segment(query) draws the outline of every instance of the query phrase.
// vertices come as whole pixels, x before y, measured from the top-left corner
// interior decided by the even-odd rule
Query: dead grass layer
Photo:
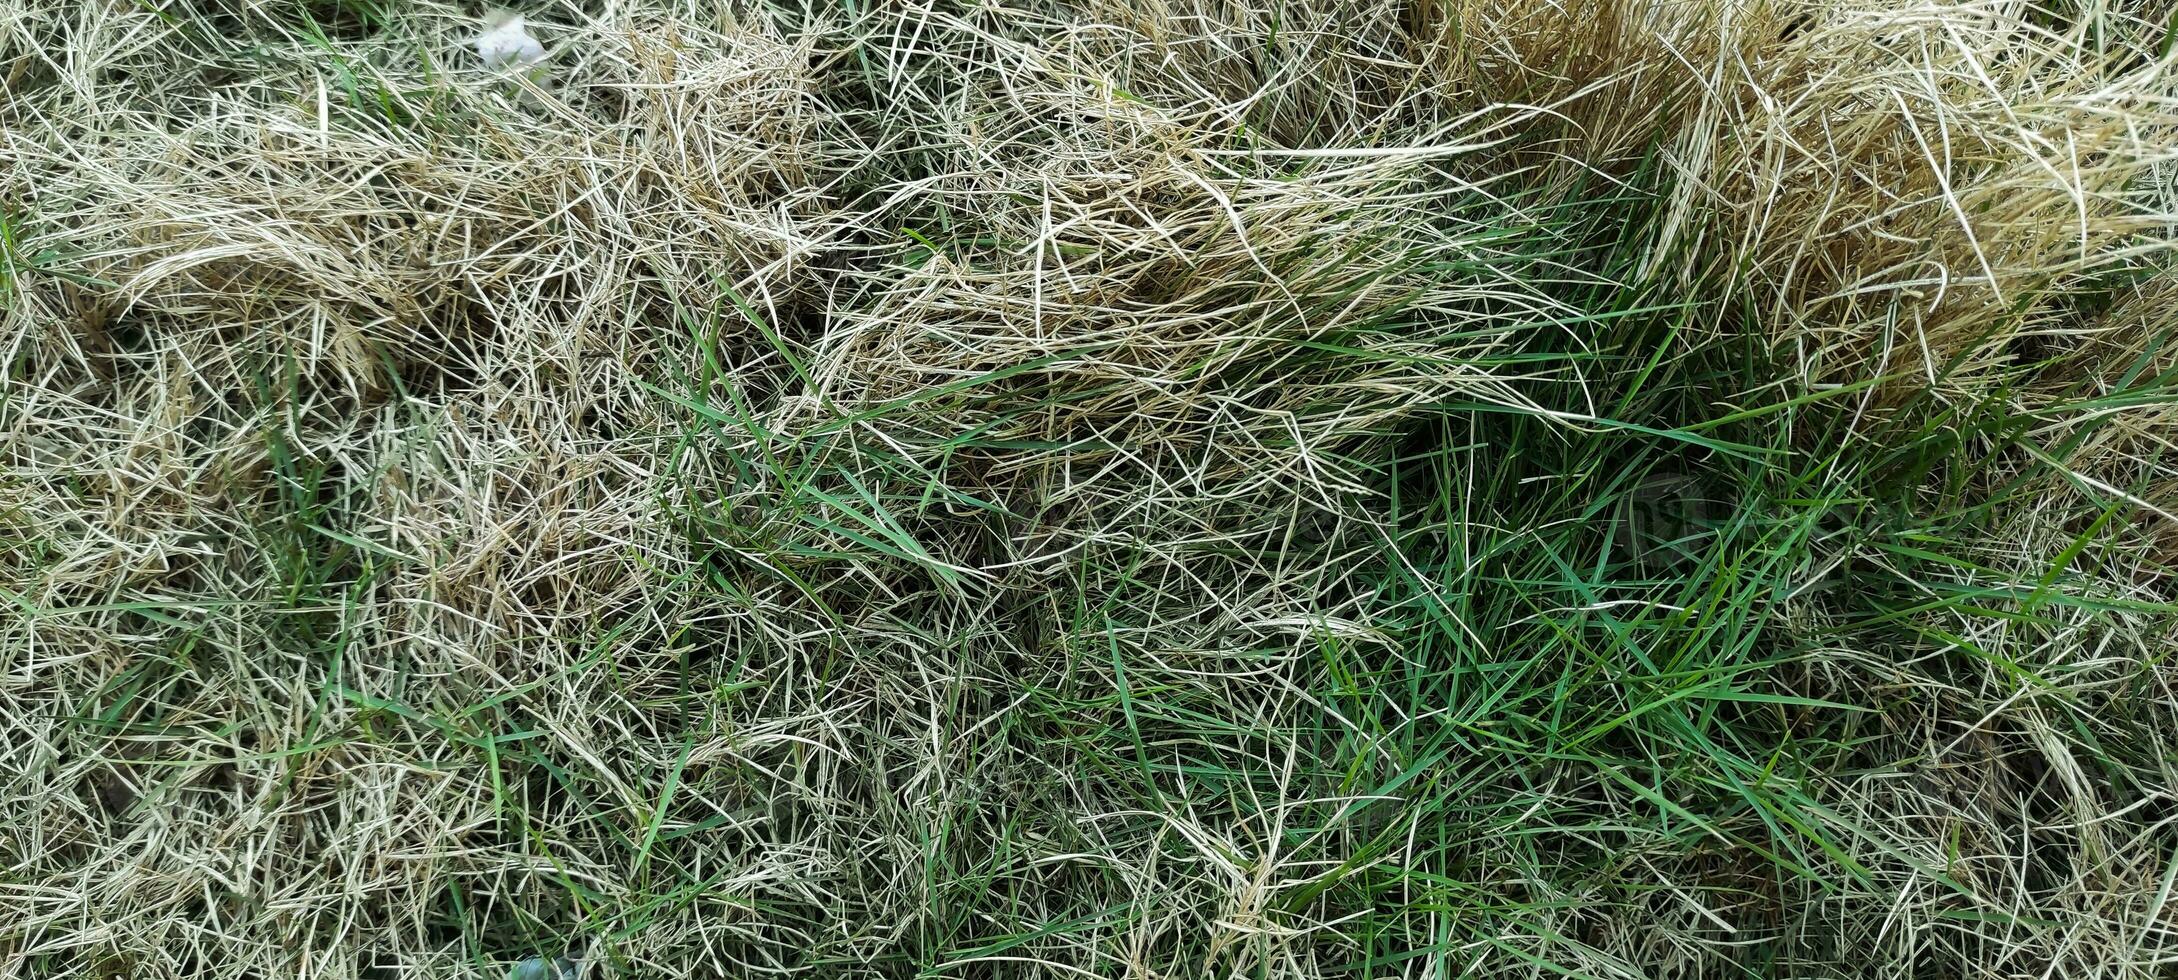
[[[2178,214],[2178,89],[2169,4],[1750,0],[865,0],[843,3],[568,0],[521,10],[552,55],[539,80],[485,70],[462,44],[483,11],[429,0],[0,0],[0,977],[499,977],[521,956],[574,953],[608,977],[2168,977],[2178,961],[2178,700],[2168,659],[2178,635],[2178,290],[2167,271]]]

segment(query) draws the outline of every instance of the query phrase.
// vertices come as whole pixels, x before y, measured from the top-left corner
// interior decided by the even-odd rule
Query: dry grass
[[[2172,644],[2178,641],[2178,328],[2170,253],[2178,215],[2178,89],[2169,4],[1152,0],[568,2],[522,10],[552,56],[538,79],[485,70],[465,44],[483,10],[380,0],[0,0],[0,745],[0,977],[488,977],[529,956],[584,955],[590,976],[1025,977],[2165,977],[2178,961]]]

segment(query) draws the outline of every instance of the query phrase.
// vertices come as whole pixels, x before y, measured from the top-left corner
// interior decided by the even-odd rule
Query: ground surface
[[[586,955],[594,976],[1279,978],[2169,977],[2178,966],[2178,467],[2178,288],[2167,270],[2178,208],[2178,93],[2169,4],[1350,0],[593,1],[521,9],[550,57],[539,72],[488,71],[469,47],[483,10],[395,0],[0,0],[0,977],[500,978],[523,956]]]

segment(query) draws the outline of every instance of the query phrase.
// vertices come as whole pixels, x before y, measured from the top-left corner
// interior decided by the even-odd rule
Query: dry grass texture
[[[465,46],[483,10],[382,0],[0,0],[0,820],[0,977],[486,977],[529,955],[587,955],[592,977],[2165,977],[2175,963],[2171,649],[2178,628],[2178,355],[2170,254],[2178,211],[2178,85],[2167,4],[1042,0],[820,4],[599,0],[522,10],[552,56],[538,79],[485,70]],[[1700,520],[1631,519],[1667,486],[1700,488]]]

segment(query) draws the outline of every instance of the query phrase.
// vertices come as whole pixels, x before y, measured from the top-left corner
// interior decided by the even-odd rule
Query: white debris
[[[550,960],[539,957],[532,957],[519,962],[510,973],[510,980],[574,980],[582,975],[582,960],[563,956]]]
[[[487,67],[497,68],[509,65],[532,66],[541,62],[547,55],[540,42],[526,31],[524,17],[497,9],[486,16],[486,30],[472,41],[476,51]]]

